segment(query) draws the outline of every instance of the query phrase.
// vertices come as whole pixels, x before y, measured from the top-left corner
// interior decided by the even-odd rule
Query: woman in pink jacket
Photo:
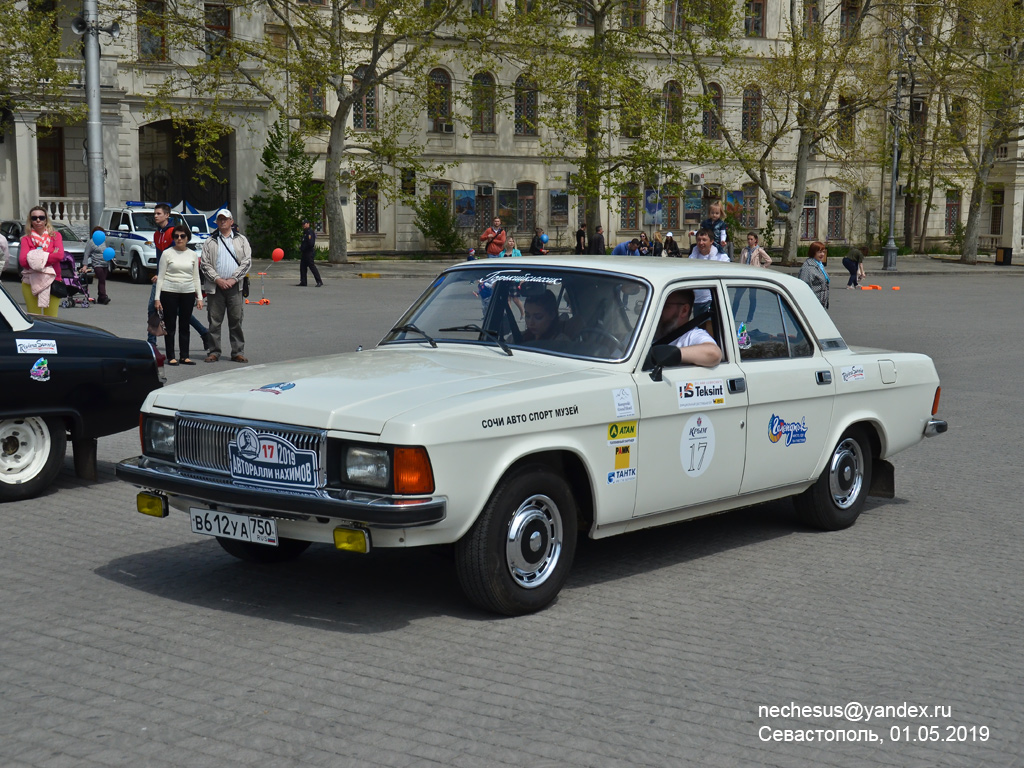
[[[27,234],[21,239],[19,251],[19,263],[22,268],[22,289],[27,313],[56,317],[60,299],[51,296],[48,306],[40,308],[36,295],[33,291],[33,283],[37,286],[48,280],[39,271],[31,269],[28,262],[28,255],[31,250],[40,249],[47,254],[45,266],[52,267],[54,274],[53,280],[59,282],[62,278],[60,262],[65,257],[61,234],[54,229],[49,219],[47,211],[41,207],[33,207],[30,212],[27,224]]]

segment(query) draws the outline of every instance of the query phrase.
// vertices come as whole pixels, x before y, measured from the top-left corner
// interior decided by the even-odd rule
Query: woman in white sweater
[[[159,263],[156,290],[155,308],[162,312],[166,329],[165,344],[168,365],[178,365],[179,361],[175,356],[174,334],[177,327],[179,333],[180,363],[188,365],[196,364],[189,357],[190,321],[194,306],[201,310],[203,305],[197,254],[187,247],[192,235],[184,224],[177,224],[172,231],[173,247],[163,251]]]

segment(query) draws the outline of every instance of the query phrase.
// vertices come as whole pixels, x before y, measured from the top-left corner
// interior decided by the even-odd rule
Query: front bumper
[[[323,517],[380,528],[406,528],[430,525],[443,521],[446,516],[446,500],[442,498],[400,498],[336,489],[321,489],[313,493],[293,493],[277,489],[235,485],[223,476],[181,467],[177,465],[140,456],[122,461],[116,467],[116,475],[119,479],[139,487],[208,504],[264,512],[272,516],[283,513],[290,517]]]

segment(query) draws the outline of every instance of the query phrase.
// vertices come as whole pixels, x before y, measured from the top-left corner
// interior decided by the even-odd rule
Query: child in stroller
[[[89,295],[88,284],[91,280],[91,276],[85,271],[85,266],[80,272],[72,254],[66,253],[61,263],[62,281],[67,288],[68,296],[61,301],[60,306],[69,308],[77,306],[85,308],[89,307],[93,301]]]

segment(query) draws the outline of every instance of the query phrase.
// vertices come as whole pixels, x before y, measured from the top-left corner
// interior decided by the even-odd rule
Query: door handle
[[[729,392],[733,394],[741,393],[746,390],[744,378],[737,378],[733,379],[729,379],[728,384]]]
[[[832,383],[832,375],[831,371],[826,370],[824,371],[817,371],[815,375],[817,383],[820,385],[828,385]]]

